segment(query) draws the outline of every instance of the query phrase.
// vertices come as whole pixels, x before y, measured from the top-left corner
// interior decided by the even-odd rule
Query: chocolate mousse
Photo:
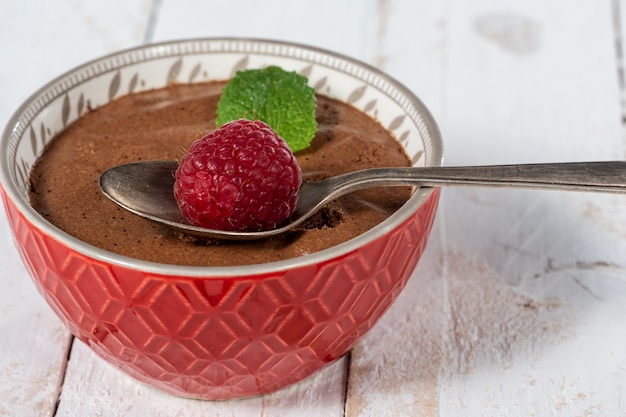
[[[141,160],[180,159],[192,142],[215,129],[216,108],[224,82],[172,85],[164,88],[123,96],[104,106],[90,111],[53,139],[35,165],[31,173],[31,203],[47,220],[74,237],[105,250],[143,260],[169,264],[217,266],[254,264],[283,260],[327,249],[355,237],[377,225],[404,204],[411,194],[410,187],[375,188],[348,195],[334,201],[299,229],[278,237],[248,242],[206,241],[183,235],[168,228],[125,211],[104,196],[98,186],[98,177],[107,169],[120,164]],[[318,94],[316,112],[318,131],[310,147],[296,153],[305,182],[360,169],[387,166],[410,166],[409,159],[394,137],[372,118],[349,105]]]

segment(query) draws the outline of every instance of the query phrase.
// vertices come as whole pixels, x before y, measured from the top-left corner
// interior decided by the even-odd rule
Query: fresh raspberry
[[[193,224],[211,229],[235,231],[256,231],[272,229],[293,213],[297,202],[297,193],[302,181],[301,170],[295,157],[284,140],[263,122],[240,119],[226,124],[193,143],[182,159],[175,175],[174,193],[182,214]]]

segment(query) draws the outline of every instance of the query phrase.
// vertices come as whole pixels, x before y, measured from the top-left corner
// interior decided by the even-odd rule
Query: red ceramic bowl
[[[307,377],[346,353],[376,322],[401,292],[427,243],[439,196],[438,189],[418,189],[407,203],[383,223],[356,238],[327,250],[285,261],[240,267],[186,267],[146,262],[110,253],[79,241],[50,224],[28,205],[28,174],[37,157],[52,137],[82,115],[86,106],[97,107],[125,93],[164,86],[171,82],[191,82],[230,78],[237,69],[276,65],[308,75],[310,82],[319,92],[345,101],[378,119],[381,124],[393,132],[417,166],[442,164],[442,145],[439,132],[427,109],[410,91],[388,76],[363,63],[327,51],[283,42],[236,39],[196,39],[149,45],[106,56],[65,73],[32,95],[14,114],[0,141],[0,189],[16,246],[38,290],[70,331],[101,357],[138,380],[175,395],[208,399],[227,399],[268,393]]]

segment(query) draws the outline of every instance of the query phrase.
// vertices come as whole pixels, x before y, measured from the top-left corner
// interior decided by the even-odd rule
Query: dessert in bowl
[[[269,242],[205,245],[179,238],[167,238],[164,246],[129,240],[120,246],[76,233],[61,225],[36,203],[36,195],[56,191],[54,180],[38,190],[33,173],[58,138],[65,137],[83,121],[123,99],[181,89],[182,96],[194,95],[185,89],[202,85],[203,90],[218,89],[239,70],[274,65],[306,75],[319,96],[319,103],[329,103],[330,116],[342,114],[339,108],[369,116],[405,154],[407,163],[416,166],[442,165],[442,142],[436,125],[426,107],[405,87],[375,68],[335,53],[301,45],[275,41],[227,38],[183,40],[139,47],[103,57],[61,75],[30,97],[16,112],[4,132],[0,146],[0,190],[17,249],[38,290],[71,332],[101,357],[138,380],[175,395],[208,399],[228,399],[269,393],[307,377],[346,353],[375,323],[397,297],[413,271],[427,243],[438,203],[439,189],[403,190],[408,196],[371,225],[333,241],[333,236],[342,234],[339,227],[326,224]],[[79,192],[79,197],[67,197],[66,206],[56,211],[74,213],[68,223],[80,223],[84,217],[95,225],[102,220],[112,235],[122,233],[114,227],[133,228],[162,240],[167,231],[123,211],[101,220],[97,214],[100,206],[119,209],[96,192]],[[109,141],[100,152],[91,142],[73,144],[85,154],[115,155],[108,165],[126,161],[115,159],[149,159],[158,155],[145,146],[135,155],[114,151],[121,147]],[[365,141],[329,153],[357,153],[371,139],[361,138]],[[182,245],[194,254],[169,258]],[[321,175],[316,161],[309,170],[311,176]],[[74,214],[79,199],[91,202]],[[88,163],[94,176],[105,169]],[[179,116],[193,112],[185,109],[173,120],[186,124]],[[313,150],[298,155],[303,164]],[[118,217],[133,218],[120,227]],[[388,190],[378,190],[372,198],[378,198]],[[160,106],[158,102],[147,105],[156,111]],[[282,254],[281,247],[297,248]],[[298,245],[316,234],[309,244]],[[71,169],[60,177],[75,175]],[[178,260],[186,258],[196,259],[186,263]],[[359,219],[345,224],[361,224]]]

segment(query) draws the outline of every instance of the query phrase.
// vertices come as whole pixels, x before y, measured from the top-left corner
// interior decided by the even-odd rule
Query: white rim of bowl
[[[153,274],[204,278],[213,277],[220,278],[267,274],[319,263],[343,256],[388,233],[400,225],[423,204],[433,191],[429,188],[418,189],[406,203],[388,218],[368,231],[350,240],[327,249],[298,257],[284,260],[259,264],[235,266],[185,266],[145,261],[107,251],[82,241],[45,220],[24,198],[10,175],[8,164],[2,163],[0,167],[0,183],[8,197],[29,222],[46,234],[81,254],[99,261]],[[154,43],[117,51],[86,62],[65,72],[44,85],[28,97],[11,116],[0,139],[0,148],[1,162],[7,159],[9,144],[12,133],[19,124],[21,116],[41,94],[68,77],[74,73],[121,55],[138,51],[150,51],[163,50],[176,45],[198,42],[218,42],[248,44],[268,44],[305,50],[351,64],[377,76],[393,87],[409,101],[418,111],[425,128],[429,132],[431,141],[430,146],[432,165],[439,166],[443,165],[443,144],[439,128],[429,110],[417,96],[405,86],[394,78],[373,66],[348,56],[318,47],[292,42],[258,38],[213,37],[184,39]],[[154,53],[161,58],[168,55]]]

